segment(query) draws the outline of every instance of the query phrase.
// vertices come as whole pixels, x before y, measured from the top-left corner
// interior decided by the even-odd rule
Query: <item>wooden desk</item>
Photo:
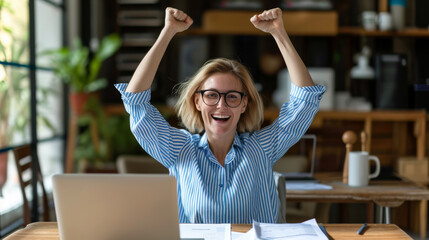
[[[331,240],[352,239],[374,239],[381,240],[379,239],[400,240],[409,240],[413,239],[397,226],[392,224],[369,224],[363,235],[357,235],[357,231],[361,226],[361,224],[324,224],[325,227]],[[38,222],[36,223],[30,224],[25,228],[17,231],[11,235],[5,238],[5,240],[39,240],[54,239],[59,240],[59,235],[57,225],[55,222]],[[242,232],[246,232],[251,229],[251,224],[231,224],[231,231]]]
[[[425,187],[410,181],[398,181],[388,180],[390,181],[372,180],[368,186],[364,187],[350,187],[342,183],[341,178],[342,177],[341,173],[316,173],[315,176],[321,183],[330,185],[334,188],[330,190],[287,190],[286,195],[288,201],[303,201],[326,202],[344,203],[351,202],[373,202],[382,207],[386,207],[387,215],[390,207],[398,207],[405,201],[413,201],[417,202],[420,208],[418,212],[419,216],[420,234],[423,239],[426,237],[427,211],[427,200],[429,200],[429,190]]]

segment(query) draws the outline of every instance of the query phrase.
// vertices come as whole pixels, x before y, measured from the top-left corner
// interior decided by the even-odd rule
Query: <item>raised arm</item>
[[[275,8],[273,9],[267,10],[260,14],[254,15],[250,20],[255,27],[263,31],[271,34],[275,40],[280,50],[285,62],[289,72],[291,80],[296,86],[300,87],[309,86],[313,86],[314,84],[306,67],[298,54],[295,49],[286,32],[283,24],[282,11],[280,8]]]
[[[143,91],[149,89],[153,81],[161,60],[166,50],[169,43],[176,33],[184,31],[192,25],[193,21],[187,14],[177,9],[167,7],[165,11],[165,24],[160,34],[155,43],[144,57],[135,71],[126,90],[127,92],[131,92],[135,93]]]

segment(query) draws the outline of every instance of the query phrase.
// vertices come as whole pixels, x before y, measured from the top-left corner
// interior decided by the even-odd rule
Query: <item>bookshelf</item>
[[[115,28],[120,35],[123,41],[123,43],[116,57],[116,70],[117,72],[115,82],[122,83],[129,81],[134,71],[142,59],[149,50],[151,46],[155,43],[156,39],[164,24],[164,17],[165,3],[161,0],[116,0],[115,4],[116,14]],[[160,67],[160,73],[165,72],[161,70],[166,67],[162,65]],[[154,87],[154,92],[156,91],[156,87]]]

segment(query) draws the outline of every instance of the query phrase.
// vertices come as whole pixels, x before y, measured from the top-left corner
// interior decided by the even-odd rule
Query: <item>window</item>
[[[12,152],[14,147],[30,143],[37,144],[39,162],[45,179],[45,187],[51,193],[51,175],[62,171],[64,155],[64,135],[65,131],[64,120],[65,115],[63,86],[62,82],[54,77],[52,70],[48,68],[42,54],[45,50],[59,47],[63,45],[63,21],[64,9],[62,0],[0,0],[0,189],[2,194],[0,198],[0,233],[4,233],[5,228],[22,217],[22,212],[20,208],[22,201],[14,158]],[[36,108],[36,124],[31,123],[31,107]],[[31,85],[35,83],[35,98],[32,97]],[[37,132],[37,136],[31,136],[33,132]],[[31,30],[34,26],[34,34]]]

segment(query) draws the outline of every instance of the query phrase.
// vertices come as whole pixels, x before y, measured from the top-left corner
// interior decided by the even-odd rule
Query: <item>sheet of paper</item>
[[[303,182],[297,181],[286,182],[286,190],[328,190],[333,188],[332,186],[318,183],[316,182],[309,182],[301,181]]]
[[[260,239],[269,240],[273,239],[280,240],[284,239],[291,240],[325,240],[329,240],[320,229],[315,219],[312,219],[302,223],[271,224],[255,222],[253,224],[253,228],[255,232],[255,239]]]
[[[245,238],[246,233],[237,232],[231,231],[231,240],[246,240],[249,238]]]
[[[217,240],[231,240],[231,224],[180,224],[180,239],[187,239],[185,238],[192,239]]]

